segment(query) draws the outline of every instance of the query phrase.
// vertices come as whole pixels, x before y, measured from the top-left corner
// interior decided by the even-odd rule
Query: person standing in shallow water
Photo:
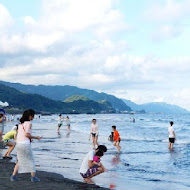
[[[17,172],[20,173],[31,173],[31,180],[32,182],[36,182],[40,181],[40,179],[36,177],[36,171],[35,166],[31,144],[32,139],[36,139],[39,140],[43,137],[37,136],[32,136],[32,126],[31,121],[34,119],[35,111],[31,109],[25,111],[24,112],[20,120],[20,123],[18,127],[18,132],[16,141],[17,145],[16,143],[17,160],[18,160],[15,166],[14,170],[10,179],[12,181],[18,181]]]
[[[92,121],[90,134],[92,137],[93,148],[96,149],[96,146],[100,145],[98,143],[98,138],[99,132],[98,125],[96,123],[96,119],[93,119]]]
[[[114,133],[113,138],[114,142],[113,145],[116,146],[116,147],[118,151],[119,153],[121,149],[120,143],[121,139],[119,134],[117,130],[116,131],[116,126],[112,126],[112,129]]]
[[[63,124],[63,118],[61,114],[60,113],[58,120],[58,126],[57,133],[59,134],[60,133],[60,129]]]
[[[174,124],[172,120],[170,123],[170,126],[168,127],[169,139],[169,145],[168,146],[169,150],[173,150],[173,144],[175,143],[176,135],[173,128],[173,124]]]
[[[68,115],[65,119],[67,127],[67,130],[70,131],[70,119]]]

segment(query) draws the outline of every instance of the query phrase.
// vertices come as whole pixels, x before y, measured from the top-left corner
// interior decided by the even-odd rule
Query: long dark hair
[[[26,121],[30,121],[29,118],[31,116],[33,116],[34,118],[35,112],[35,111],[31,109],[27,110],[25,110],[20,120],[21,123],[24,123]]]
[[[104,145],[99,145],[96,150],[99,150],[103,152],[107,152],[107,147]]]

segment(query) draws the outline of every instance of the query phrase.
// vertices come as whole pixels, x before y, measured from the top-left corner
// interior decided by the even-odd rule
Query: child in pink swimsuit
[[[105,170],[103,171],[107,171],[107,169],[102,165],[104,164],[100,163],[100,159],[103,155],[103,152],[102,151],[98,151],[98,153],[97,151],[93,158],[93,162],[96,168],[97,167],[101,167]]]
[[[95,162],[98,163],[100,162],[100,157],[95,155],[93,158],[94,163]]]

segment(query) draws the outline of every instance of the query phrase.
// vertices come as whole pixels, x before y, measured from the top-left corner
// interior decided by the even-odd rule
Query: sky
[[[190,0],[88,0],[35,0],[31,1],[21,0],[0,0],[0,80],[12,82],[17,82],[25,84],[64,85],[70,85],[90,89],[115,95],[120,98],[125,98],[140,104],[151,102],[166,102],[170,104],[178,105],[190,111],[190,34]]]

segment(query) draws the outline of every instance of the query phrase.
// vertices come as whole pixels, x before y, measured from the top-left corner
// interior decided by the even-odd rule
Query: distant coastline
[[[116,96],[104,93],[100,93],[93,90],[85,89],[77,88],[79,87],[64,85],[66,86],[55,86],[37,85],[39,86],[31,85],[25,85],[18,83],[13,83],[2,81],[0,81],[0,102],[4,102],[10,106],[5,107],[8,113],[13,114],[21,113],[24,110],[30,108],[34,109],[38,113],[43,113],[53,114],[57,113],[72,114],[105,114],[120,113],[124,114],[153,113],[168,113],[175,114],[179,113],[183,114],[190,113],[189,111],[182,108],[178,106],[169,104],[162,102],[153,102],[139,105],[129,100],[116,98]]]

